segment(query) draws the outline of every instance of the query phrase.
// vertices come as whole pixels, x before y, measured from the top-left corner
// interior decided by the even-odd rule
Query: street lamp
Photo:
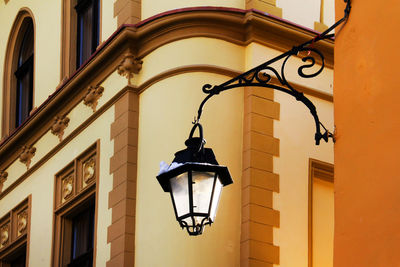
[[[204,105],[211,97],[229,89],[253,86],[271,88],[288,94],[304,104],[309,110],[315,121],[316,132],[314,137],[316,145],[320,144],[321,138],[327,143],[330,137],[335,141],[334,137],[319,120],[315,106],[305,95],[292,87],[285,77],[285,68],[289,58],[293,56],[300,56],[305,64],[298,68],[298,75],[304,78],[312,78],[320,74],[324,68],[324,57],[322,53],[313,47],[314,43],[324,39],[333,38],[334,34],[328,33],[347,20],[351,7],[351,0],[344,0],[346,7],[344,11],[344,17],[322,33],[314,38],[258,66],[219,85],[214,86],[207,84],[203,86],[203,92],[208,94],[200,104],[197,116],[194,121],[194,125],[185,144],[187,148],[175,153],[175,157],[171,165],[162,162],[157,178],[164,191],[170,193],[176,217],[181,227],[186,229],[190,235],[201,235],[205,225],[210,225],[214,222],[222,187],[233,183],[232,179],[226,166],[219,166],[211,148],[204,148],[205,142],[201,124],[199,123]],[[308,74],[303,71],[316,66],[316,56],[320,59],[321,65],[317,71]],[[281,68],[277,69],[270,65],[282,60]],[[199,137],[192,137],[197,127],[199,131]],[[272,83],[272,75],[277,79],[278,83]],[[301,56],[301,52],[305,52],[307,56]],[[321,127],[326,131],[321,134]]]
[[[161,171],[157,178],[165,192],[170,192],[176,218],[182,228],[186,228],[190,236],[202,234],[204,226],[214,222],[219,200],[223,186],[229,185],[233,182],[227,167],[219,165],[211,148],[204,148],[205,142],[201,124],[196,123],[193,127],[188,138],[185,143],[187,148],[175,153],[175,157],[172,164],[162,171]],[[201,136],[197,137],[192,137],[197,127]]]

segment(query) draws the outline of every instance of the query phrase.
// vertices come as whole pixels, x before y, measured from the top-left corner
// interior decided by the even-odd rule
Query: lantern
[[[164,191],[170,193],[176,217],[181,227],[186,229],[189,235],[201,235],[205,225],[211,225],[215,220],[219,200],[223,187],[233,182],[227,167],[219,165],[211,148],[204,148],[205,141],[203,138],[202,126],[197,122],[192,129],[189,138],[185,143],[186,149],[176,152],[172,164],[161,171],[157,178]],[[192,137],[196,128],[199,128],[200,137]]]

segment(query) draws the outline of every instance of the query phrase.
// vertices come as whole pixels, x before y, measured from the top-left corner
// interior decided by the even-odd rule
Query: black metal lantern
[[[165,192],[170,192],[175,212],[176,217],[181,227],[186,229],[190,235],[200,235],[203,231],[205,225],[213,223],[215,219],[219,200],[223,186],[231,184],[233,182],[227,167],[219,165],[211,148],[204,148],[205,141],[203,138],[202,126],[197,122],[191,130],[189,138],[185,143],[186,149],[176,152],[173,162],[165,172],[161,172],[157,177],[160,184]],[[197,127],[200,133],[200,137],[193,137],[193,133]]]

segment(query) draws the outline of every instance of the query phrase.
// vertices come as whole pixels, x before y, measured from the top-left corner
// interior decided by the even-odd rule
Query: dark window
[[[77,15],[77,52],[76,56],[77,60],[77,68],[79,68],[91,55],[96,49],[99,43],[99,0],[79,0],[75,8]]]
[[[92,266],[93,262],[93,256],[94,234],[94,205],[82,211],[78,214],[71,218],[72,225],[71,242],[71,260],[67,267],[79,266],[80,267],[88,267]]]
[[[26,245],[24,245],[17,249],[5,258],[0,262],[0,266],[19,267],[25,267],[26,259]]]
[[[31,110],[32,110],[33,98],[33,69],[34,47],[34,35],[33,24],[31,19],[27,24],[23,37],[20,48],[18,56],[17,67],[15,74],[17,81],[16,95],[15,116],[15,127],[17,127],[28,117]]]

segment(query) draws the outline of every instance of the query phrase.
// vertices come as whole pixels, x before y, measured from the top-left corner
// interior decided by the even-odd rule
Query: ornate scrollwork
[[[61,188],[62,196],[62,202],[66,201],[72,194],[73,190],[73,176],[72,174],[62,179],[62,190]]]
[[[31,160],[35,154],[36,150],[36,148],[32,146],[24,146],[23,145],[22,152],[19,157],[20,162],[26,165],[27,167],[27,169],[29,169],[31,161]]]
[[[312,46],[315,40],[313,40],[293,48],[285,53],[258,66],[222,84],[213,86],[209,84],[205,84],[202,89],[204,93],[208,94],[201,104],[198,111],[198,115],[194,122],[199,122],[205,102],[214,95],[216,95],[223,91],[238,87],[245,87],[256,86],[270,88],[281,91],[293,96],[298,101],[300,101],[308,107],[315,121],[316,127],[315,141],[317,145],[319,144],[321,139],[328,141],[328,137],[332,137],[332,133],[329,133],[319,120],[314,104],[301,92],[295,90],[291,84],[287,81],[285,73],[288,60],[294,56],[300,56],[303,63],[297,70],[298,75],[303,78],[312,78],[319,75],[323,70],[325,66],[323,54],[318,50],[310,46]],[[270,65],[274,64],[280,61],[282,62],[279,69]],[[321,64],[317,70],[313,68],[317,65],[317,57]],[[326,130],[324,134],[321,134],[320,127],[322,127]],[[317,36],[319,40],[324,39],[329,37],[326,37]],[[302,52],[307,52],[306,56],[301,56]],[[306,70],[311,70],[311,73],[306,73]]]
[[[90,158],[90,159],[83,163],[83,179],[84,185],[86,185],[92,181],[95,176],[95,158]]]
[[[70,120],[68,117],[64,116],[57,116],[54,118],[54,122],[52,126],[51,127],[51,133],[57,136],[58,137],[60,142],[62,141],[62,139],[64,132],[65,128],[67,127]]]
[[[2,248],[8,245],[9,241],[10,230],[10,226],[9,223],[6,224],[0,227],[0,248]]]
[[[19,236],[25,233],[27,228],[28,220],[28,213],[26,209],[22,211],[17,215],[17,236]]]
[[[298,75],[303,78],[312,78],[320,74],[324,68],[324,57],[322,53],[313,47],[314,43],[326,39],[334,37],[334,34],[328,34],[341,24],[346,22],[351,10],[351,0],[344,0],[346,7],[344,11],[344,16],[338,21],[321,34],[316,36],[312,39],[300,45],[294,47],[290,50],[262,64],[219,85],[206,84],[201,88],[207,95],[201,103],[199,107],[197,116],[193,122],[195,124],[199,122],[205,103],[214,95],[216,95],[223,91],[238,87],[255,86],[271,88],[281,91],[293,96],[298,101],[300,101],[308,107],[315,121],[316,129],[315,137],[316,145],[319,145],[321,138],[327,142],[329,137],[334,139],[334,135],[327,130],[319,120],[315,106],[303,93],[294,89],[287,80],[285,76],[285,68],[288,61],[292,56],[300,56],[302,60],[305,64],[302,64],[297,70]],[[312,71],[306,74],[305,70],[309,70],[316,65],[316,57],[320,58],[321,64],[318,70]],[[281,60],[283,60],[279,71],[271,65]],[[307,52],[306,56],[298,55],[302,52]],[[325,134],[321,134],[321,127],[325,130]],[[272,74],[276,78],[277,82],[272,78]]]

